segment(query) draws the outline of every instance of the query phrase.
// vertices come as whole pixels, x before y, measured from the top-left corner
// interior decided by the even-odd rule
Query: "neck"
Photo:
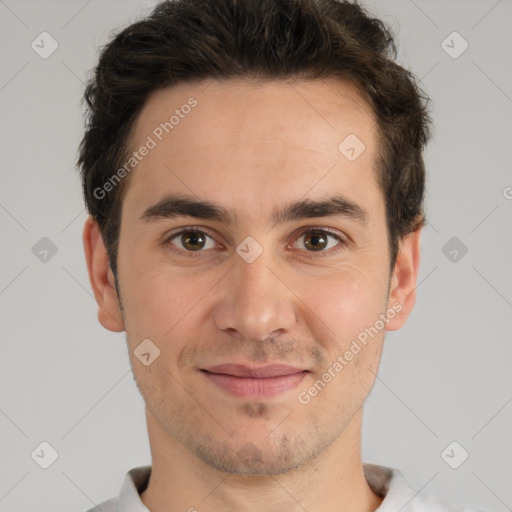
[[[265,512],[270,509],[277,512],[314,512],[318,511],[327,512],[371,512],[377,509],[382,500],[370,488],[365,478],[360,454],[362,411],[361,408],[339,438],[311,463],[288,473],[277,475],[244,475],[224,473],[206,464],[164,430],[147,408],[148,431],[152,456],[152,470],[148,487],[141,495],[142,502],[153,512],[195,511],[200,512],[207,510],[211,512],[238,511]]]

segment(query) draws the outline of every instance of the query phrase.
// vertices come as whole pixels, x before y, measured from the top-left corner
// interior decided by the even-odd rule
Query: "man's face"
[[[384,199],[375,175],[376,127],[370,108],[348,83],[331,80],[290,84],[278,81],[255,85],[235,81],[187,84],[158,91],[150,97],[138,119],[130,147],[134,151],[147,143],[149,135],[156,144],[135,168],[123,202],[118,262],[118,272],[124,324],[135,378],[147,405],[148,420],[212,467],[237,473],[281,473],[310,461],[339,438],[355,418],[375,380],[384,337],[379,318],[391,307],[389,261]],[[206,214],[194,217],[184,214],[155,216],[144,212],[171,195],[213,203],[230,213],[229,221]],[[212,368],[225,363],[255,368],[279,363],[297,368],[295,375],[270,379],[215,375]],[[277,215],[297,201],[326,201],[336,196],[346,202],[336,215],[298,211],[285,217]],[[134,354],[138,346],[148,338],[161,352],[148,367]],[[156,131],[178,109],[182,115],[169,133]],[[353,343],[362,331],[375,328],[358,352]],[[182,108],[191,96],[198,102],[192,109]],[[339,144],[352,133],[348,148]],[[354,358],[343,357],[350,350]]]

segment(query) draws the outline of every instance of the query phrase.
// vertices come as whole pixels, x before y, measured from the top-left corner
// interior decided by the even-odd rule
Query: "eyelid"
[[[178,228],[166,233],[163,237],[163,244],[175,237],[185,232],[192,231],[197,231],[205,234],[211,238],[214,238],[209,232],[209,228],[202,226],[189,225],[191,226],[185,226]]]
[[[308,225],[306,226],[302,226],[297,230],[299,231],[301,235],[308,232],[313,231],[321,231],[327,233],[336,237],[342,240],[345,238],[347,238],[343,233],[333,229],[323,226],[319,225],[315,225],[311,226],[312,225]]]
[[[306,234],[312,232],[319,231],[325,233],[330,236],[336,239],[339,243],[337,247],[326,250],[318,251],[309,251],[303,250],[300,252],[306,253],[309,257],[313,257],[325,255],[329,255],[337,252],[342,249],[349,244],[349,238],[345,234],[324,226],[303,226],[299,229],[299,233],[294,237],[294,241]]]
[[[309,225],[298,228],[294,234],[294,241],[306,234],[310,232],[319,231],[325,233],[330,236],[335,238],[339,243],[340,247],[318,252],[303,250],[299,251],[307,254],[312,257],[335,253],[342,249],[350,243],[348,236],[347,236],[342,233],[327,227],[318,225]],[[163,237],[163,245],[173,245],[169,243],[175,238],[185,232],[193,231],[197,231],[205,235],[219,245],[214,236],[211,235],[208,228],[201,226],[197,226],[191,225],[177,228]],[[177,247],[173,246],[172,250],[180,254],[184,254],[188,256],[195,256],[207,251],[204,250],[194,251],[185,251]],[[290,243],[287,247],[291,247]]]
[[[181,254],[185,254],[189,256],[193,256],[200,253],[205,252],[204,250],[196,251],[185,251],[173,245],[171,242],[182,234],[186,232],[192,232],[197,231],[211,239],[216,245],[219,245],[214,236],[210,235],[208,228],[200,226],[184,226],[186,227],[177,228],[164,236],[162,244],[165,246],[171,245],[173,247],[172,250]]]

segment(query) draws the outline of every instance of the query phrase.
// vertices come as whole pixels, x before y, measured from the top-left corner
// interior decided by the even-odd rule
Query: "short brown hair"
[[[423,204],[425,173],[422,150],[429,138],[430,119],[427,111],[428,97],[421,91],[412,73],[395,63],[396,49],[390,30],[380,19],[372,18],[357,1],[317,0],[172,0],[159,3],[148,17],[125,28],[103,48],[94,75],[87,85],[84,97],[87,104],[86,130],[80,146],[79,163],[87,209],[99,225],[115,277],[123,193],[129,180],[125,178],[103,198],[94,191],[102,188],[127,158],[131,131],[139,114],[151,92],[183,82],[210,79],[241,78],[271,80],[294,78],[307,80],[336,77],[351,80],[370,104],[378,122],[379,154],[376,162],[379,182],[385,198],[391,269],[395,263],[401,238],[424,224]]]

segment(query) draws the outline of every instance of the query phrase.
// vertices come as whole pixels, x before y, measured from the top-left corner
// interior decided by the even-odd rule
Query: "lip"
[[[284,365],[270,365],[258,368],[235,364],[225,364],[201,370],[204,375],[212,382],[225,391],[235,396],[242,398],[267,398],[278,395],[298,386],[305,376],[308,371],[293,367]]]
[[[223,374],[239,377],[268,378],[296,374],[304,371],[303,369],[290,366],[287,365],[275,364],[259,367],[255,367],[238,364],[224,364],[204,369],[210,373]]]

